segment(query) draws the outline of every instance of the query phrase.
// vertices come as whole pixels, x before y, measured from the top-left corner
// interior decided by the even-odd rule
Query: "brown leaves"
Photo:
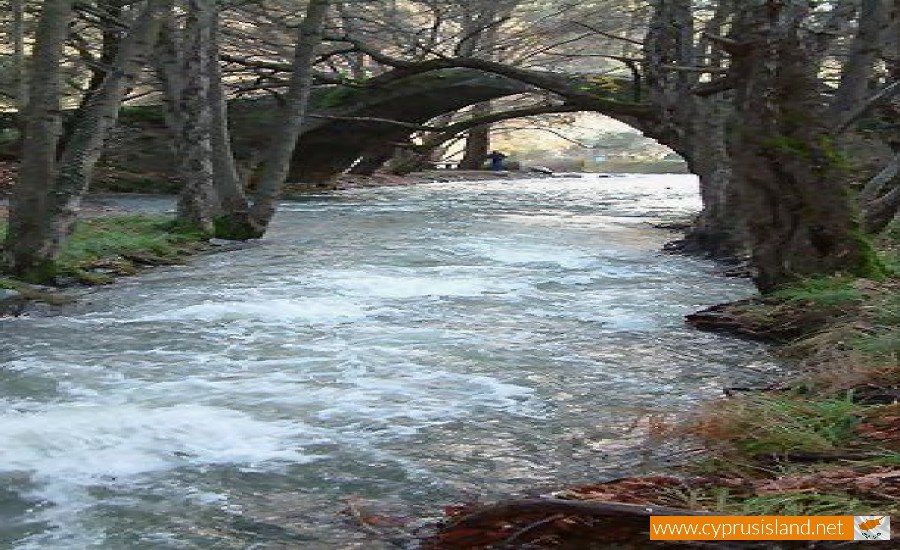
[[[900,470],[880,469],[866,474],[851,468],[833,468],[808,474],[782,476],[774,479],[761,481],[754,483],[755,493],[760,496],[787,493],[844,493],[884,500],[900,500]]]
[[[888,446],[895,449],[900,448],[900,404],[895,404],[874,408],[868,412],[856,428],[858,433],[872,439],[889,444]]]

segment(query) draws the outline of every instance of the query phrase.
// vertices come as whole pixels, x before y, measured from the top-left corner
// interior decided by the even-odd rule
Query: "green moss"
[[[122,108],[119,113],[120,120],[124,123],[140,123],[165,124],[165,116],[162,107],[157,105],[148,105],[146,106],[127,106]]]
[[[773,292],[772,297],[783,300],[799,302],[811,302],[819,306],[828,307],[837,306],[862,300],[862,293],[853,285],[854,279],[839,277],[823,277],[801,280],[790,287]]]
[[[233,215],[222,215],[214,219],[214,235],[219,238],[233,240],[247,240],[259,238],[265,233],[247,219]]]
[[[834,169],[845,171],[851,167],[848,157],[837,147],[830,136],[823,136],[814,144],[799,138],[783,135],[767,139],[762,142],[763,147],[780,153],[798,157],[810,161],[822,161],[819,170],[824,171]]]
[[[882,256],[876,248],[871,238],[860,230],[853,232],[861,252],[861,257],[856,267],[849,272],[858,277],[867,278],[875,280],[881,280],[892,275],[892,269],[882,258]]]
[[[319,97],[313,99],[315,109],[330,109],[349,105],[362,94],[361,90],[357,88],[346,86],[338,86],[325,92]]]
[[[810,158],[810,148],[806,142],[797,138],[781,135],[763,140],[761,144],[763,148],[786,154],[795,155],[804,158]]]

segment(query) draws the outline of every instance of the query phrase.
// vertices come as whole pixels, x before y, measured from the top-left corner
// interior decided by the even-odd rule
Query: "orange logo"
[[[869,530],[873,529],[877,527],[881,524],[884,519],[884,515],[882,517],[870,519],[862,522],[858,524],[859,530]]]

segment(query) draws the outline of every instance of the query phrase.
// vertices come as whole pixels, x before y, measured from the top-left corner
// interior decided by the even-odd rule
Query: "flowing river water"
[[[647,459],[635,444],[642,421],[652,414],[682,411],[725,386],[765,377],[774,368],[762,346],[689,329],[681,317],[699,307],[751,294],[748,282],[714,276],[712,263],[658,252],[670,234],[647,223],[681,216],[698,208],[696,180],[688,176],[626,176],[453,183],[346,191],[285,203],[269,236],[259,243],[196,258],[189,265],[158,269],[87,293],[79,304],[56,314],[0,321],[0,548],[42,549],[249,548],[382,548],[340,514],[350,496],[403,515],[432,514],[451,502],[597,481],[632,470]]]

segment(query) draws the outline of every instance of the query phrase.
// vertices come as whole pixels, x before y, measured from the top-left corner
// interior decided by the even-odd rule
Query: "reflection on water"
[[[667,234],[649,228],[647,222],[683,214],[697,208],[696,183],[687,175],[461,183],[351,191],[285,204],[269,237],[259,245],[199,258],[189,266],[162,269],[95,292],[63,315],[0,321],[4,363],[0,374],[0,548],[330,548],[376,548],[338,515],[344,498],[355,494],[412,515],[473,494],[487,496],[614,475],[640,463],[630,429],[650,412],[680,410],[740,379],[756,377],[769,366],[761,347],[687,329],[680,317],[700,306],[749,294],[746,282],[711,277],[711,264],[657,253]]]

